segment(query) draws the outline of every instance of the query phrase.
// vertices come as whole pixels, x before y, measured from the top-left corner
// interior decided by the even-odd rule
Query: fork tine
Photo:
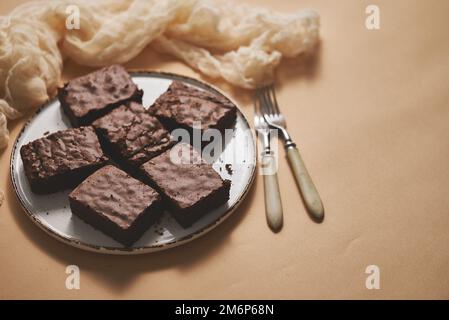
[[[274,84],[270,85],[270,93],[272,104],[274,108],[275,113],[279,115],[280,113],[280,111],[276,96],[275,91]]]
[[[256,113],[257,109],[258,95],[258,89],[256,88],[254,92],[253,97],[254,112]]]
[[[270,115],[272,114],[271,105],[269,98],[267,95],[267,87],[265,87],[261,90],[262,92],[262,101],[263,101],[262,105],[263,113],[266,115]]]
[[[262,92],[263,92],[263,88],[259,87],[258,87],[256,91],[257,91],[258,108],[259,108],[260,115],[264,113],[264,104]]]
[[[274,112],[272,112],[272,108],[270,99],[269,95],[268,86],[265,86],[263,92],[264,101],[266,106],[266,114],[270,115]]]
[[[276,107],[276,104],[274,98],[273,100],[272,92],[274,89],[273,90],[273,85],[271,85],[267,87],[266,95],[269,102],[270,111],[271,115],[273,115],[274,116],[278,114]]]
[[[259,88],[256,88],[254,92],[253,98],[254,106],[254,110],[255,116],[258,116],[259,102]]]
[[[261,110],[260,92],[260,88],[256,88],[255,92],[254,93],[254,110],[255,116],[260,117],[261,112],[260,108]]]

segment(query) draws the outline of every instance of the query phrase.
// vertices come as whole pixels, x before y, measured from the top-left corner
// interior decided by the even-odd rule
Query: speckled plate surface
[[[255,139],[247,121],[242,113],[238,110],[234,133],[222,152],[213,163],[213,167],[223,178],[231,180],[230,198],[227,203],[211,211],[189,228],[183,229],[166,211],[161,219],[144,234],[132,247],[126,248],[120,244],[84,222],[72,214],[69,205],[68,198],[69,190],[47,195],[37,195],[32,193],[26,179],[20,154],[21,146],[46,134],[65,129],[70,128],[69,122],[63,113],[58,100],[53,99],[38,110],[23,128],[14,145],[11,157],[11,175],[12,183],[18,199],[27,215],[44,231],[59,240],[76,247],[101,253],[116,254],[135,254],[152,252],[167,249],[193,240],[213,229],[227,218],[243,200],[254,179],[256,155],[255,148]],[[140,88],[144,90],[143,103],[145,107],[150,106],[157,97],[165,91],[174,79],[182,81],[200,89],[215,92],[219,92],[212,87],[195,79],[177,75],[157,72],[139,72],[131,73],[134,81]]]

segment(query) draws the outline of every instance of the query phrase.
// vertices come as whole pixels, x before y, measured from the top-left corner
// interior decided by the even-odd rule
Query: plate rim
[[[222,215],[212,222],[195,232],[187,235],[179,239],[174,240],[164,244],[131,248],[121,248],[106,246],[100,246],[87,243],[73,238],[69,236],[63,236],[59,232],[39,218],[25,206],[24,201],[18,191],[17,182],[14,175],[14,159],[18,146],[19,140],[32,120],[50,103],[56,100],[57,96],[52,97],[36,109],[22,127],[15,140],[10,155],[10,179],[16,197],[22,209],[31,220],[35,224],[47,234],[61,242],[76,248],[92,252],[115,255],[132,255],[150,253],[164,250],[176,247],[190,242],[210,232],[227,219],[240,205],[246,197],[254,183],[256,173],[257,147],[254,133],[250,124],[245,115],[241,110],[239,106],[221,90],[214,86],[195,78],[170,72],[147,70],[127,70],[132,77],[144,75],[169,79],[178,79],[216,92],[224,96],[234,104],[241,115],[243,120],[249,129],[254,151],[250,177],[244,188],[244,192],[240,195],[235,203]]]

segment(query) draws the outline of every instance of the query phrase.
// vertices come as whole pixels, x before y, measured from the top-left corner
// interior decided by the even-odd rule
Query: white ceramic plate
[[[70,124],[63,112],[57,99],[53,99],[37,111],[24,127],[18,137],[13,148],[11,159],[11,173],[12,183],[19,201],[24,209],[25,213],[42,229],[52,236],[70,245],[81,248],[102,253],[117,254],[135,254],[151,252],[170,248],[191,241],[213,229],[233,212],[236,207],[240,204],[252,184],[255,173],[255,165],[256,157],[254,136],[244,115],[238,110],[234,134],[224,150],[212,165],[223,178],[231,180],[230,198],[227,203],[211,211],[189,228],[183,229],[166,211],[158,223],[153,226],[131,247],[127,248],[87,224],[71,213],[68,200],[69,190],[48,195],[37,195],[31,192],[29,185],[25,176],[20,153],[21,146],[46,134],[69,128]],[[177,75],[153,72],[132,73],[133,80],[140,88],[144,90],[143,103],[146,107],[150,106],[157,97],[165,91],[174,79],[182,81],[203,90],[218,92],[218,90],[197,80]],[[230,164],[232,168],[232,174],[228,171]]]

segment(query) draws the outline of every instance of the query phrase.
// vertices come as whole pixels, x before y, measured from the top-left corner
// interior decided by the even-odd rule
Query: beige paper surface
[[[273,234],[267,227],[264,216],[263,181],[258,177],[245,202],[228,220],[211,233],[186,245],[161,253],[124,257],[99,255],[72,248],[49,237],[29,220],[19,206],[10,185],[9,162],[12,143],[0,156],[0,188],[5,190],[5,200],[0,209],[0,298],[162,299],[179,298],[283,298],[287,299],[310,298],[449,298],[449,40],[449,2],[444,0],[310,1],[253,0],[249,2],[285,12],[308,7],[318,10],[322,18],[321,47],[313,58],[285,60],[278,71],[278,100],[287,118],[291,135],[296,140],[325,205],[326,217],[322,224],[316,224],[307,216],[283,152],[278,173],[284,209],[284,229],[278,234]],[[147,50],[125,66],[131,69],[158,69],[202,78],[187,67],[171,58]],[[245,114],[252,117],[251,94],[244,90],[234,89],[221,82],[213,82],[237,100]],[[370,31],[365,28],[365,7],[370,4],[378,4],[381,13],[380,30]],[[66,265],[78,265],[81,271],[81,290],[65,289]],[[368,265],[377,265],[380,269],[380,290],[368,290],[365,285]],[[68,62],[64,75],[66,80],[90,70]],[[26,119],[10,122],[11,137],[15,138]],[[22,1],[0,3],[0,14],[6,13]]]

